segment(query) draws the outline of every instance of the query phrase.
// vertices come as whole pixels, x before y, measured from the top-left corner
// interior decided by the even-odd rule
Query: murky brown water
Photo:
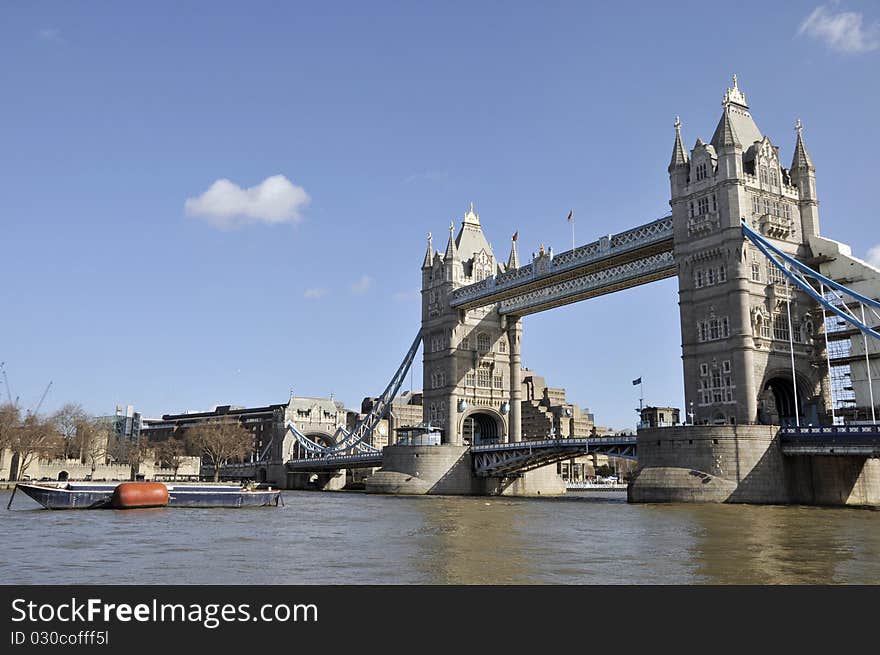
[[[570,493],[566,498],[516,499],[465,497],[394,497],[347,493],[285,492],[285,507],[238,510],[165,509],[128,511],[44,511],[19,493],[12,511],[0,513],[0,580],[6,584],[164,584],[459,583],[502,584],[589,583],[768,583],[880,583],[880,512],[870,510],[728,505],[629,505],[622,493]],[[5,508],[10,492],[0,492],[0,500]]]

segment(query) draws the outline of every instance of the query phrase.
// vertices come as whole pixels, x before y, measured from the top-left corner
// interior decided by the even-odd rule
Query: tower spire
[[[674,125],[676,132],[675,140],[671,160],[669,167],[669,171],[679,166],[684,166],[688,164],[688,155],[682,141],[681,132],[681,123],[680,119],[677,115]]]
[[[457,248],[455,243],[454,234],[454,223],[450,221],[449,232],[449,238],[444,257],[445,262],[451,262],[455,258],[457,258]]]
[[[432,239],[432,234],[429,232],[427,236],[427,249],[422,268],[424,269],[433,266],[434,259],[434,255]]]
[[[738,137],[731,120],[729,104],[725,104],[722,116],[717,126],[710,143],[717,149],[724,147],[740,146],[742,145]]]
[[[516,248],[516,243],[518,236],[518,229],[513,235],[511,239],[511,249],[507,265],[507,270],[511,270],[519,267],[519,263],[518,256]]]
[[[739,90],[737,76],[734,72],[732,79],[733,84],[732,88],[728,88],[722,100],[722,106],[726,106],[732,103],[740,105],[743,107],[748,108],[748,107],[745,95]]]
[[[815,168],[804,144],[802,136],[803,125],[798,117],[795,125],[795,129],[797,133],[796,141],[791,168],[792,171],[801,170],[814,171]]]

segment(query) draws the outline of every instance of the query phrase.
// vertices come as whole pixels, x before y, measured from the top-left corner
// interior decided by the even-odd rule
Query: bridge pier
[[[502,478],[481,477],[474,474],[472,457],[468,446],[445,444],[440,446],[389,446],[384,448],[383,467],[365,481],[366,493],[416,495],[494,495],[517,496],[542,496],[563,495],[566,490],[565,483],[556,473],[555,463],[514,477]]]
[[[861,456],[785,456],[780,443],[779,426],[753,425],[691,426],[682,426],[639,430],[637,440],[639,467],[628,489],[628,501],[633,502],[702,502],[768,504],[795,504],[845,506],[880,506],[880,459]]]
[[[346,483],[346,471],[344,469],[336,471],[315,473],[313,472],[287,472],[287,489],[300,490],[310,490],[337,491],[343,489]]]

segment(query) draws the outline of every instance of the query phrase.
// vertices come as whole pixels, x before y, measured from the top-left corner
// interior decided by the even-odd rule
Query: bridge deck
[[[597,453],[628,459],[636,459],[636,436],[609,436],[578,439],[559,439],[505,443],[474,446],[471,450],[475,475],[482,477],[503,477],[523,473],[559,461],[586,454]]]
[[[804,455],[880,457],[880,425],[844,425],[846,426],[798,427],[783,427],[780,431],[780,441],[783,454],[790,456]]]

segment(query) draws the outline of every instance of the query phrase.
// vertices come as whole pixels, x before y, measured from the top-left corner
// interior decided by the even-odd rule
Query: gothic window
[[[751,267],[751,279],[757,282],[761,282],[761,268],[760,264],[756,262],[752,262]]]
[[[782,270],[773,264],[768,261],[768,278],[770,283],[777,284],[785,284],[785,278]]]
[[[701,215],[707,214],[709,210],[709,202],[708,198],[703,197],[698,200],[698,214]]]
[[[795,321],[792,326],[793,334],[793,340],[798,343],[802,343],[802,332],[801,325]]]
[[[702,342],[718,340],[729,337],[729,320],[726,316],[720,319],[716,318],[712,318],[706,321],[700,321],[698,324],[698,341]]]
[[[701,363],[700,366],[700,372],[701,376],[705,376],[708,375],[708,364],[706,363]]]
[[[761,337],[768,339],[772,338],[772,324],[768,321],[762,322],[761,331]]]
[[[716,370],[712,372],[712,387],[717,389],[722,387],[721,375],[720,371]]]
[[[499,342],[499,352],[501,353],[505,353],[507,352],[507,348],[506,341],[502,338]]]
[[[695,216],[695,212],[694,203],[692,200],[690,203],[689,201],[689,217],[693,217]]]
[[[702,288],[704,285],[704,271],[701,269],[697,269],[695,273],[695,286],[698,288]]]
[[[783,218],[790,220],[791,218],[791,205],[788,203],[784,203],[783,202],[782,207]]]
[[[496,375],[493,377],[494,387],[496,389],[503,389],[503,379],[501,375]]]
[[[712,194],[711,198],[712,204],[712,210],[713,212],[717,211],[717,206],[716,195]]]
[[[476,381],[475,372],[471,371],[465,374],[465,385],[471,387],[476,386]]]
[[[707,271],[707,285],[714,285],[716,282],[716,269],[710,267]]]
[[[773,339],[782,340],[789,341],[789,333],[787,317],[781,314],[777,314],[774,318],[773,325]]]
[[[724,360],[722,363],[722,371],[725,373],[729,373],[731,370],[731,365],[730,360]]]
[[[477,337],[477,344],[479,352],[485,352],[489,351],[490,347],[490,342],[489,335],[485,333],[480,333]]]
[[[489,366],[482,366],[478,369],[477,376],[477,386],[484,388],[491,388],[491,371]]]
[[[696,181],[700,181],[708,177],[707,170],[707,163],[703,162],[696,166]]]
[[[724,264],[721,264],[718,270],[718,282],[722,282],[726,281],[726,268]]]
[[[760,201],[758,196],[753,194],[752,199],[752,209],[754,214],[759,214],[760,212]]]

